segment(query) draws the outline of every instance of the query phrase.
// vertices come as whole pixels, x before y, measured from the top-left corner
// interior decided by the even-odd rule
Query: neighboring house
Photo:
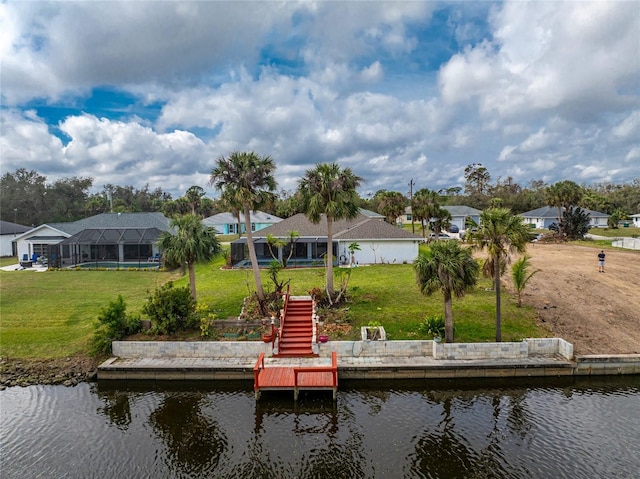
[[[355,242],[361,249],[355,252],[354,261],[360,264],[391,263],[411,263],[418,255],[418,246],[422,238],[395,226],[360,213],[355,219],[341,220],[333,222],[333,254],[335,264],[348,264],[350,260],[349,245]],[[297,266],[322,265],[327,251],[326,216],[317,224],[312,223],[304,214],[300,213],[254,234],[254,242],[260,266],[267,266],[272,259],[266,239],[269,234],[288,242],[289,232],[296,231],[298,235],[293,244],[294,252],[288,265]],[[231,254],[232,264],[237,267],[244,267],[250,264],[246,250],[246,238],[241,238],[231,243]],[[278,258],[288,257],[291,245],[283,247],[274,252]]]
[[[238,234],[238,218],[233,214],[229,212],[224,212],[208,217],[203,220],[203,225],[215,228],[218,233],[223,235]],[[261,230],[272,225],[282,221],[282,218],[260,211],[251,211],[250,216],[252,232]],[[240,213],[241,232],[246,233],[244,221],[244,215]]]
[[[442,207],[448,211],[452,215],[451,224],[452,225],[458,226],[459,230],[461,231],[466,229],[465,223],[467,218],[471,218],[476,224],[479,224],[481,211],[477,209],[471,207],[460,205],[455,205],[451,206],[447,205]]]
[[[466,218],[469,217],[473,219],[478,224],[481,211],[471,207],[459,205],[447,205],[442,207],[447,210],[452,215],[451,225],[458,226],[459,230],[464,230]],[[405,207],[405,213],[397,219],[397,224],[403,224],[407,223],[411,224],[412,220],[412,213],[411,206]]]
[[[16,237],[32,228],[29,227],[14,223],[5,221],[0,221],[0,256],[17,256],[17,252],[15,242]]]
[[[520,214],[520,216],[524,218],[525,223],[529,224],[531,228],[542,229],[546,229],[553,223],[558,223],[558,207],[545,206],[534,210]],[[589,214],[590,222],[590,228],[606,228],[610,215],[591,210],[582,207],[583,211]]]
[[[44,224],[29,230],[16,238],[18,258],[46,255],[57,266],[70,265],[89,261],[108,260],[121,262],[146,260],[159,253],[155,244],[160,235],[166,231],[171,231],[169,220],[161,213],[104,213],[73,222]]]
[[[630,215],[631,220],[632,218],[632,223],[634,227],[636,227],[640,228],[640,214],[633,214],[635,215]]]
[[[404,214],[400,216],[396,219],[396,223],[400,225],[407,224],[405,223],[411,224],[412,222],[412,217],[413,219],[412,213],[411,206],[407,206],[406,208],[405,206]]]

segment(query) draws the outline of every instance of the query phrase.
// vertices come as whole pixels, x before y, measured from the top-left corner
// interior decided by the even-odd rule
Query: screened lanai
[[[163,232],[157,228],[106,228],[86,229],[79,232],[59,243],[59,253],[63,264],[72,265],[83,263],[108,261],[120,263],[138,263],[156,260],[159,256],[155,243]]]

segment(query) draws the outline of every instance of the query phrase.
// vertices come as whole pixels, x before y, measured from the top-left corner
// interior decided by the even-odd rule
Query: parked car
[[[459,227],[456,225],[451,225],[448,230],[451,233],[459,233]]]
[[[437,235],[434,233],[430,233],[428,237],[429,240],[436,240],[434,239],[443,240],[448,240],[455,239],[455,238],[445,233],[441,233],[438,235]]]

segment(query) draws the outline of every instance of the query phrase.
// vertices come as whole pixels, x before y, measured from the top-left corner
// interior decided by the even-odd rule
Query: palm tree
[[[525,255],[514,263],[512,267],[512,277],[517,294],[517,307],[521,307],[522,302],[521,297],[522,292],[525,288],[528,282],[539,270],[529,272],[530,262],[531,258],[529,255]]]
[[[483,273],[487,276],[493,278],[495,282],[496,302],[496,341],[501,342],[501,284],[500,279],[510,258],[510,254],[515,252],[524,253],[527,245],[529,228],[523,222],[522,216],[512,215],[510,210],[505,208],[490,208],[480,213],[480,225],[475,224],[472,219],[469,223],[472,228],[477,228],[476,232],[471,232],[471,240],[480,250],[487,249],[488,257],[483,266]]]
[[[329,164],[316,164],[315,168],[307,170],[304,177],[299,182],[298,191],[302,200],[303,209],[311,222],[318,224],[324,215],[327,223],[327,258],[326,288],[329,296],[333,297],[334,292],[333,279],[333,222],[337,220],[354,218],[358,215],[359,209],[357,205],[358,197],[356,190],[362,181],[350,168],[342,168],[336,163]]]
[[[422,225],[423,237],[426,237],[425,224],[431,220],[431,218],[435,216],[440,208],[438,203],[439,199],[437,192],[424,188],[417,191],[413,196],[411,203],[413,219],[421,221]]]
[[[188,214],[172,218],[170,225],[176,230],[175,235],[165,231],[158,240],[157,244],[164,257],[166,262],[182,265],[186,264],[188,269],[191,295],[196,300],[195,264],[209,261],[222,251],[215,235],[215,229],[203,225],[199,216],[192,214]]]
[[[568,180],[564,180],[547,187],[545,191],[545,201],[548,206],[555,206],[558,210],[558,223],[559,233],[562,235],[564,231],[563,222],[563,208],[566,212],[571,206],[577,206],[580,202],[583,196],[583,190],[579,185],[572,181]]]
[[[378,210],[381,214],[385,215],[387,222],[391,224],[395,224],[397,218],[403,214],[406,206],[406,198],[400,192],[385,191],[375,197],[379,198]]]
[[[251,227],[250,212],[274,201],[276,186],[276,182],[274,177],[275,163],[269,156],[261,156],[253,152],[234,152],[227,158],[222,157],[217,160],[216,165],[211,171],[210,182],[217,189],[223,192],[223,196],[227,204],[236,206],[239,211],[243,211],[248,248],[256,285],[256,291],[259,302],[263,303],[265,298]]]
[[[435,211],[435,213],[432,217],[433,220],[431,224],[435,233],[437,239],[442,231],[448,229],[451,225],[451,221],[452,217],[450,212],[446,208],[438,207]]]
[[[192,214],[196,214],[197,209],[198,210],[203,198],[206,194],[204,189],[199,186],[192,186],[188,188],[184,196],[190,207]]]
[[[476,285],[480,268],[478,264],[472,257],[471,248],[463,248],[455,241],[434,242],[427,253],[421,253],[414,263],[414,269],[416,273],[416,281],[422,294],[430,295],[437,291],[441,291],[444,298],[445,342],[454,342],[452,307],[452,299],[454,295],[459,298],[463,297],[468,289]]]

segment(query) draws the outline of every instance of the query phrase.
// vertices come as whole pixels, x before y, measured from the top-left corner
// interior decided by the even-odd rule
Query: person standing
[[[603,250],[601,250],[601,251],[598,255],[598,260],[599,270],[597,271],[604,273],[605,271],[605,256],[606,256]]]

